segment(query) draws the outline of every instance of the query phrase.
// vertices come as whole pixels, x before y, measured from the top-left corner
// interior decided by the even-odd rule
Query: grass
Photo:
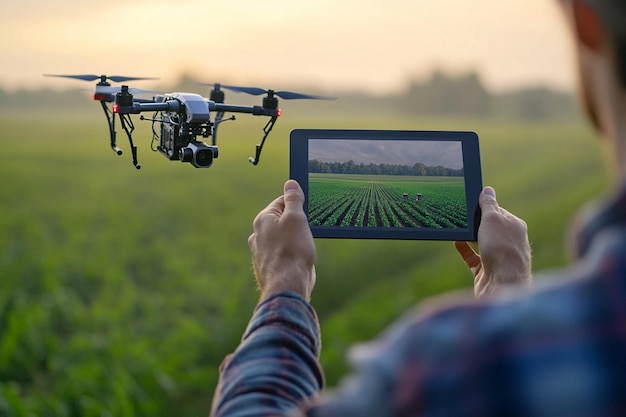
[[[123,134],[118,133],[118,142],[126,153],[118,157],[109,149],[106,127],[97,109],[78,118],[43,116],[35,121],[19,116],[0,120],[4,129],[0,141],[0,271],[0,414],[69,416],[78,415],[206,415],[220,362],[236,346],[258,297],[251,271],[247,241],[254,215],[282,191],[282,184],[288,176],[288,132],[294,128],[451,129],[477,131],[480,137],[484,183],[496,187],[500,204],[528,221],[536,270],[564,265],[564,231],[571,216],[583,202],[600,193],[607,183],[595,137],[583,125],[520,125],[473,120],[346,119],[283,118],[271,134],[258,167],[248,163],[266,121],[250,117],[220,127],[220,154],[210,169],[195,169],[150,151],[150,125],[139,122],[135,138],[142,170],[134,170]],[[459,288],[470,288],[471,278],[450,242],[318,240],[317,286],[312,299],[322,321],[324,343],[322,359],[330,386],[345,372],[344,351],[353,342],[371,338],[397,316],[424,297]]]

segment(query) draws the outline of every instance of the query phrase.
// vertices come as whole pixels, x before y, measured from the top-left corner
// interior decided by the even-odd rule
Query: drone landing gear
[[[276,115],[270,118],[267,123],[263,129],[264,135],[260,144],[257,144],[256,147],[255,157],[249,157],[249,162],[256,166],[259,163],[260,157],[265,141],[272,129],[277,120],[278,116]]]
[[[134,125],[131,118],[129,114],[119,114],[121,124],[123,129],[127,135],[130,144],[132,155],[132,162],[136,169],[141,169],[141,165],[138,163],[137,154],[137,148],[134,144],[132,138],[132,134],[134,130]]]
[[[223,122],[236,120],[236,119],[235,115],[231,115],[231,116],[225,119],[223,118],[224,114],[224,112],[222,111],[218,111],[215,120],[213,124],[212,143],[213,147],[217,145],[217,129],[219,124]]]
[[[112,150],[118,155],[122,155],[123,151],[116,146],[116,142],[115,119],[115,114],[110,110],[105,101],[100,101],[102,107],[108,122],[109,129],[110,135],[110,145]]]

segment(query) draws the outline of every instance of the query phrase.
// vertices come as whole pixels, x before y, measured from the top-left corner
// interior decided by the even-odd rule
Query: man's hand
[[[253,232],[248,241],[252,256],[254,271],[261,293],[261,300],[273,294],[282,291],[294,291],[309,301],[315,282],[315,271],[314,264],[316,253],[314,242],[303,208],[304,194],[298,183],[292,179],[284,184],[284,195],[277,198],[256,216],[253,225]]]
[[[508,286],[529,286],[532,279],[531,270],[531,257],[526,222],[500,207],[496,199],[495,191],[490,187],[485,187],[479,198],[479,202],[482,212],[482,218],[478,233],[478,246],[480,255],[466,242],[455,242],[455,247],[474,276],[474,292],[477,297],[481,297],[494,293],[500,288]]]

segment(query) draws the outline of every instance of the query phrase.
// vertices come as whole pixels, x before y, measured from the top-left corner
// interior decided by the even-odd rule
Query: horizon
[[[572,94],[576,93],[573,86],[570,88],[552,84],[546,81],[538,81],[533,83],[514,85],[505,88],[495,89],[488,86],[486,81],[477,71],[470,69],[462,73],[452,73],[435,68],[430,72],[421,77],[407,78],[406,83],[397,89],[379,92],[357,87],[350,89],[340,89],[333,92],[315,86],[304,84],[297,85],[273,82],[269,84],[272,89],[279,90],[297,90],[302,93],[313,93],[325,92],[331,94],[366,95],[380,97],[390,97],[405,94],[409,91],[413,83],[424,85],[432,84],[432,79],[435,74],[442,74],[450,83],[467,76],[476,75],[479,81],[489,94],[496,96],[502,94],[507,94],[536,89],[547,89],[556,93]],[[98,81],[86,81],[56,77],[52,74],[41,74],[45,84],[36,83],[31,85],[9,86],[0,83],[0,92],[11,95],[24,92],[30,94],[36,94],[48,92],[61,93],[73,93],[83,91],[88,94],[92,94]],[[191,91],[189,84],[198,84],[192,89],[196,90],[209,87],[202,87],[202,81],[195,78],[189,72],[180,72],[170,79],[143,80],[124,82],[108,81],[113,86],[129,85],[134,88],[143,89],[148,93],[162,94],[169,91],[177,91],[181,88]],[[267,87],[268,83],[246,83],[246,87]],[[221,84],[233,84],[220,79]],[[240,83],[240,87],[245,86]],[[90,75],[98,75],[94,73]]]

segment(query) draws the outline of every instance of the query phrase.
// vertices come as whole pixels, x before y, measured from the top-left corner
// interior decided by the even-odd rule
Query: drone
[[[255,87],[245,87],[215,83],[198,83],[212,88],[208,99],[196,93],[176,92],[155,95],[150,99],[139,98],[134,96],[152,92],[131,87],[127,85],[112,86],[110,82],[121,83],[144,80],[155,80],[159,78],[97,75],[86,74],[76,75],[42,74],[47,77],[57,77],[74,79],[91,82],[98,80],[93,97],[94,101],[99,101],[106,117],[110,136],[110,147],[118,156],[124,153],[117,145],[116,134],[116,120],[117,118],[129,141],[133,164],[136,169],[141,169],[133,139],[134,124],[131,115],[152,112],[151,118],[140,114],[140,120],[151,121],[153,134],[151,149],[159,152],[169,159],[189,163],[197,168],[209,168],[218,156],[217,137],[218,126],[226,120],[235,120],[235,116],[223,117],[228,113],[240,113],[270,117],[263,129],[263,136],[260,143],[256,145],[255,156],[248,159],[254,166],[258,164],[266,140],[282,111],[278,106],[278,98],[286,100],[304,99],[319,100],[333,100],[337,98],[286,91],[277,91]],[[257,96],[264,95],[261,105],[250,106],[225,104],[225,90]],[[200,139],[212,137],[210,145]]]

